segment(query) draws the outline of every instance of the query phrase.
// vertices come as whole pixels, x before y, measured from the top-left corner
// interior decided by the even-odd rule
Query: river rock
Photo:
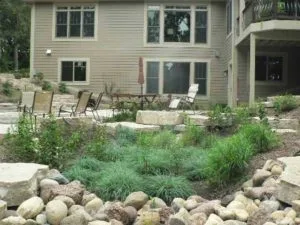
[[[89,222],[87,221],[86,221],[83,215],[79,214],[74,214],[69,216],[68,216],[62,219],[60,223],[60,225],[85,225]]]
[[[124,225],[126,225],[130,223],[130,219],[122,204],[118,202],[116,202],[111,204],[110,204],[106,207],[104,212],[108,215],[109,219],[115,219],[120,221],[123,222]]]
[[[228,220],[224,222],[224,225],[247,225],[247,223],[241,221],[235,220]]]
[[[85,191],[82,197],[82,200],[81,205],[85,206],[87,203],[95,198],[97,198],[97,196],[93,193],[87,193]]]
[[[141,191],[137,192],[134,192],[127,196],[127,197],[124,202],[124,205],[127,206],[132,206],[136,208],[138,211],[144,205],[147,203],[148,199],[148,195]]]
[[[0,221],[0,224],[3,225],[25,225],[26,221],[25,219],[19,216],[17,217],[9,216],[11,217],[8,217]]]
[[[94,199],[90,201],[86,204],[84,208],[85,208],[85,211],[89,213],[91,215],[95,215],[103,205],[103,201],[99,198],[94,198]]]
[[[253,185],[257,187],[258,186],[262,185],[262,184],[266,179],[272,175],[273,174],[269,171],[261,169],[257,169],[255,173],[253,177],[252,176],[253,184]]]
[[[190,221],[191,225],[204,225],[206,223],[207,219],[207,217],[205,213],[197,213],[190,216]]]
[[[167,207],[167,205],[162,199],[157,197],[155,197],[151,198],[151,199],[147,201],[146,205],[149,205],[151,209],[160,208]]]
[[[292,202],[292,207],[296,212],[299,216],[300,214],[300,200],[295,200],[293,201]],[[1,202],[0,204],[0,212],[1,210]]]
[[[46,206],[46,214],[47,220],[50,224],[55,225],[59,225],[62,220],[66,217],[67,217],[68,211],[68,209],[65,203],[59,200],[53,200],[49,202],[48,202]]]
[[[49,167],[45,165],[30,163],[0,163],[0,199],[7,202],[7,206],[19,206],[23,202],[28,199],[37,195],[39,182],[45,177],[49,170]]]
[[[46,224],[47,222],[47,218],[45,214],[40,214],[36,216],[36,222],[39,224]]]
[[[68,208],[69,208],[74,205],[75,205],[75,201],[71,198],[67,196],[61,195],[56,196],[53,200],[60,200],[64,202]]]
[[[73,181],[73,182],[63,185],[55,186],[50,188],[50,200],[54,199],[55,197],[60,195],[67,196],[73,199],[76,204],[80,204],[82,202],[82,198],[84,191],[84,189],[80,183]]]
[[[196,208],[199,204],[195,199],[189,199],[185,201],[184,206],[188,211],[189,211]]]
[[[4,201],[0,200],[0,220],[4,218],[7,210],[7,203]]]
[[[147,224],[154,225],[160,225],[160,216],[158,212],[152,211],[153,212],[147,211],[149,212],[143,212],[137,220],[135,224],[136,225],[143,225]]]
[[[205,202],[204,202],[198,205],[198,207],[190,211],[191,216],[192,215],[196,213],[201,213],[201,212],[206,214],[207,216],[211,214],[212,213],[214,213],[214,208],[215,208],[219,205],[221,205],[221,201],[219,200],[211,200],[213,201]]]
[[[47,177],[48,178],[56,181],[60,184],[68,184],[69,182],[70,181],[57,170],[56,169],[52,169],[48,172]]]
[[[210,214],[210,215],[207,220],[205,224],[206,225],[221,225],[223,224],[223,220],[221,218],[214,214]]]
[[[39,197],[35,196],[25,201],[18,207],[17,212],[20,216],[26,219],[30,219],[34,218],[40,213],[41,213],[44,207],[44,203],[42,199]]]
[[[185,208],[181,208],[178,213],[175,214],[170,216],[168,224],[171,225],[189,225],[190,221],[190,215],[186,209]]]
[[[181,198],[174,198],[171,204],[172,209],[176,212],[177,212],[181,209],[180,208],[184,207],[185,200]]]

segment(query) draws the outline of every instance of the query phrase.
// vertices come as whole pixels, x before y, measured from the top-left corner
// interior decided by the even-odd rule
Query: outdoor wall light
[[[213,52],[215,57],[218,58],[220,58],[220,52],[218,50],[214,50]]]
[[[51,49],[47,49],[46,51],[46,55],[49,56],[51,56],[52,52],[52,50]]]

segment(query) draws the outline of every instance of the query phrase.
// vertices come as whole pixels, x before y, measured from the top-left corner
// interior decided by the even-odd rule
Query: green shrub
[[[102,178],[95,182],[94,186],[91,190],[100,196],[104,201],[111,200],[119,200],[124,201],[127,196],[131,193],[136,191],[140,191],[144,189],[144,181],[141,175],[140,175],[134,170],[130,168],[126,163],[118,162],[113,163],[109,164],[103,168],[103,169],[100,173]]]
[[[244,136],[240,135],[234,135],[216,143],[212,148],[208,154],[207,158],[207,162],[204,171],[204,176],[213,184],[219,184],[217,185],[225,184],[240,176],[244,171],[247,166],[247,163],[250,159],[254,153],[253,151],[253,147],[249,141]]]
[[[253,146],[255,152],[265,152],[279,145],[279,139],[275,132],[272,131],[269,126],[263,123],[258,123],[256,124],[248,124],[241,127],[238,133],[240,135],[244,136],[244,138],[248,140]]]
[[[194,145],[201,145],[205,136],[205,132],[204,129],[203,129],[198,126],[192,124],[188,124],[186,127],[184,132],[182,133],[181,140],[185,146]]]
[[[82,140],[81,132],[79,131],[76,132],[74,131],[70,134],[66,126],[59,124],[58,121],[51,117],[51,118],[42,122],[38,135],[38,140],[40,148],[37,152],[38,162],[49,165],[51,167],[59,168],[59,169],[64,167],[68,159],[72,158],[72,157],[81,144]]]
[[[221,129],[225,128],[230,127],[233,125],[233,118],[232,109],[231,111],[230,107],[224,107],[221,105],[217,105],[208,113],[209,117],[209,124],[212,129]]]
[[[44,74],[40,72],[37,72],[37,73],[33,75],[33,78],[32,82],[36,84],[41,86],[43,84]]]
[[[237,125],[242,124],[246,124],[250,122],[251,120],[251,118],[252,110],[247,107],[238,107],[234,109],[234,115],[235,113],[234,119],[234,123]]]
[[[114,115],[113,117],[104,119],[104,122],[113,122],[130,121],[135,121],[136,119],[136,111],[121,111],[121,112]]]
[[[297,108],[298,105],[295,96],[287,94],[285,95],[279,96],[275,98],[274,102],[274,106],[277,113],[280,113],[292,110],[293,109]]]
[[[67,85],[66,84],[61,82],[60,84],[59,82],[59,86],[58,86],[60,94],[61,93],[69,93],[68,88],[67,90]]]
[[[165,129],[165,130],[158,132],[144,132],[140,133],[137,137],[137,143],[139,146],[151,148],[158,148],[165,149],[177,147],[180,147],[180,145],[179,141],[178,141],[175,133],[174,133],[170,130]]]
[[[176,176],[161,175],[157,175],[159,176],[155,176],[147,177],[146,180],[146,187],[145,191],[148,195],[157,197],[161,198],[168,203],[171,203],[174,198],[177,197],[186,198],[194,194],[192,187],[186,178],[180,176],[174,177]]]
[[[49,91],[53,90],[53,88],[50,82],[48,81],[43,81],[42,86],[42,90]]]
[[[8,81],[7,81],[3,83],[2,86],[2,93],[6,96],[7,96],[11,97],[13,93],[13,88],[12,84]]]
[[[24,162],[28,162],[35,161],[36,159],[36,152],[38,151],[39,145],[34,132],[32,122],[29,116],[24,115],[24,116],[19,117],[19,119],[15,128],[11,130],[10,131],[4,138],[3,143],[8,151],[8,153],[12,155],[12,157],[16,159],[17,160],[21,160]]]

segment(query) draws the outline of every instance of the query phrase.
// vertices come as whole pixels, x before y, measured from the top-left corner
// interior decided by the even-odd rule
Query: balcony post
[[[255,67],[256,59],[255,61],[256,53],[256,35],[252,33],[250,35],[250,65],[249,82],[249,105],[250,107],[254,105],[255,101]]]

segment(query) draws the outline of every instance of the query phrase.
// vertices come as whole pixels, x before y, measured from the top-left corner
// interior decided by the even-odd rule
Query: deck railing
[[[300,20],[300,0],[251,0],[253,1],[248,1],[243,13],[244,29],[248,27],[251,23],[263,21],[273,20],[277,19],[278,20]]]

